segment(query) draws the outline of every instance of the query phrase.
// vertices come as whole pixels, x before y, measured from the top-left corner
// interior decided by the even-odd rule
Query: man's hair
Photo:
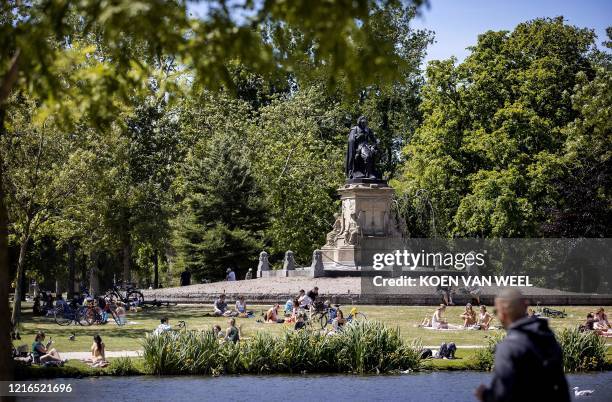
[[[219,298],[225,298],[225,294],[220,294]]]
[[[525,314],[527,309],[527,304],[523,294],[519,290],[515,289],[504,289],[497,297],[503,307],[512,319],[522,318]]]
[[[359,125],[363,122],[367,123],[367,118],[363,115],[358,118],[357,123]]]
[[[162,317],[160,321],[163,325],[164,324],[168,322],[168,318],[166,317]]]

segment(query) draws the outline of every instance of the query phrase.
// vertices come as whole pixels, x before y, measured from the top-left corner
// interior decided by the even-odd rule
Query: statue
[[[346,243],[350,245],[358,245],[359,241],[359,238],[361,234],[361,228],[359,224],[359,220],[360,216],[356,213],[350,213],[350,221],[348,226],[347,233]]]
[[[336,240],[336,239],[343,231],[343,220],[340,214],[339,213],[335,213],[334,215],[335,221],[332,228],[332,231],[327,234],[327,242],[326,244],[330,246],[335,246]]]
[[[347,179],[361,179],[365,178],[369,179],[380,180],[381,176],[376,167],[376,159],[378,152],[378,141],[367,124],[367,120],[363,115],[357,120],[357,125],[350,130],[348,137],[348,146],[345,161],[345,172]]]

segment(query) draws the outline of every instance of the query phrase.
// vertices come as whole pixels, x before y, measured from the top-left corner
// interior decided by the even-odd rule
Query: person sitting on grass
[[[229,316],[231,315],[231,311],[227,310],[227,304],[225,300],[225,294],[221,294],[218,299],[214,302],[213,306],[214,310],[214,315],[219,316]]]
[[[56,300],[55,303],[56,308],[61,308],[62,311],[66,310],[66,309],[68,305],[66,301],[64,300],[62,294],[58,295]]]
[[[225,341],[233,342],[235,344],[239,342],[240,338],[240,333],[239,329],[235,326],[235,318],[230,318],[228,321],[229,326],[226,330],[225,337],[224,336]]]
[[[438,308],[435,311],[432,317],[431,322],[431,327],[435,329],[448,329],[448,324],[446,320],[444,319],[443,315],[446,309],[446,305],[442,304],[440,304]]]
[[[586,317],[586,319],[585,323],[580,325],[579,327],[579,331],[582,332],[591,331],[595,330],[594,325],[596,321],[594,316],[593,313],[589,312]]]
[[[93,338],[93,343],[91,347],[91,357],[82,361],[88,363],[92,367],[105,367],[109,364],[105,357],[105,345],[102,341],[101,337],[97,333]]]
[[[474,311],[471,303],[467,303],[464,312],[459,317],[463,319],[464,327],[470,327],[476,324],[476,314]]]
[[[299,306],[300,307],[305,309],[309,309],[313,303],[313,301],[311,297],[306,294],[305,294],[304,290],[300,290],[300,295],[298,296]]]
[[[248,316],[247,307],[246,300],[245,302],[245,297],[241,295],[242,296],[239,296],[235,304],[237,315],[244,318]]]
[[[342,310],[338,309],[336,317],[333,319],[332,323],[332,327],[334,332],[338,332],[342,331],[343,327],[346,323],[346,319],[344,317]]]
[[[603,307],[601,307],[596,311],[594,319],[595,317],[594,329],[597,330],[606,331],[611,327],[607,316]]]
[[[491,322],[493,320],[493,316],[487,312],[486,307],[487,306],[481,305],[480,307],[480,311],[478,317],[478,321],[476,325],[475,326],[476,329],[484,330],[488,330]]]
[[[292,315],[295,304],[295,301],[298,299],[290,298],[289,298],[285,304],[284,307],[284,312],[286,316],[288,316]]]
[[[62,359],[59,354],[55,348],[49,349],[49,348],[53,342],[51,339],[46,345],[43,342],[45,338],[45,334],[43,331],[39,331],[35,336],[35,340],[32,345],[32,356],[35,363],[42,363],[40,364],[53,363],[63,365],[69,360],[66,359]]]
[[[169,326],[169,321],[167,317],[162,317],[158,326],[154,331],[153,334],[155,335],[159,335],[163,333],[172,329],[170,325]]]
[[[299,330],[305,327],[306,325],[305,318],[304,314],[298,314],[298,315],[295,322],[294,329],[295,330]]]
[[[220,325],[216,324],[215,324],[212,329],[212,330],[214,337],[219,338],[224,338],[225,336]]]
[[[280,306],[279,304],[276,304],[273,306],[266,312],[265,317],[265,322],[268,323],[284,323],[285,320],[283,318],[279,318],[278,314],[278,310]]]

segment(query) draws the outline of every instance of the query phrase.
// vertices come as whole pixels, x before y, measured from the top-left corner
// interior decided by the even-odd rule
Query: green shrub
[[[107,371],[109,375],[122,376],[139,374],[139,370],[137,370],[133,363],[132,359],[129,357],[120,357],[111,361],[111,362]]]
[[[347,325],[341,333],[329,336],[307,331],[287,332],[281,337],[276,337],[263,333],[259,333],[249,340],[244,340],[237,344],[220,342],[211,332],[185,331],[164,333],[158,336],[148,334],[143,341],[143,357],[146,370],[153,374],[217,374],[323,372],[375,373],[383,373],[400,370],[415,369],[420,366],[419,344],[407,344],[402,340],[398,329],[391,329],[378,322],[362,321]]]
[[[563,351],[564,370],[567,372],[574,372],[595,370],[599,370],[603,368],[605,364],[606,350],[605,340],[592,331],[585,332],[581,332],[577,329],[564,329],[559,335],[558,339]]]
[[[486,335],[486,346],[482,348],[477,349],[475,353],[470,357],[470,366],[475,369],[485,371],[492,371],[494,364],[495,349],[497,344],[503,340],[505,336],[505,332],[498,332],[491,335]]]

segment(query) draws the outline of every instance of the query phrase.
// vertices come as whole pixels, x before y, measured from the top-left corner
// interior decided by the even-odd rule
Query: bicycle
[[[121,326],[125,324],[124,316],[117,312],[118,308],[116,304],[112,303],[110,299],[105,297],[103,301],[97,302],[93,300],[88,300],[88,304],[83,309],[84,320],[87,322],[87,325],[95,325],[106,324],[108,321],[108,316],[110,315],[118,326]]]
[[[54,311],[54,319],[57,324],[61,326],[65,326],[69,325],[73,323],[83,326],[89,325],[83,314],[84,310],[81,306],[71,306],[67,305],[56,307]]]
[[[125,287],[125,290],[121,289],[121,283],[117,284],[115,282],[112,286],[112,289],[106,292],[105,297],[109,299],[110,302],[114,304],[118,301],[125,303],[129,307],[136,307],[140,306],[144,304],[144,295],[131,284],[127,284]]]
[[[317,310],[311,314],[311,325],[316,322],[322,328],[320,329],[325,329],[328,324],[332,324],[333,320],[338,316],[338,312],[342,312],[340,304],[335,304],[334,307],[326,307],[322,310]],[[345,319],[346,323],[350,323],[354,321],[363,320],[368,320],[365,314],[358,311],[357,307],[352,307],[352,308],[349,314]]]

